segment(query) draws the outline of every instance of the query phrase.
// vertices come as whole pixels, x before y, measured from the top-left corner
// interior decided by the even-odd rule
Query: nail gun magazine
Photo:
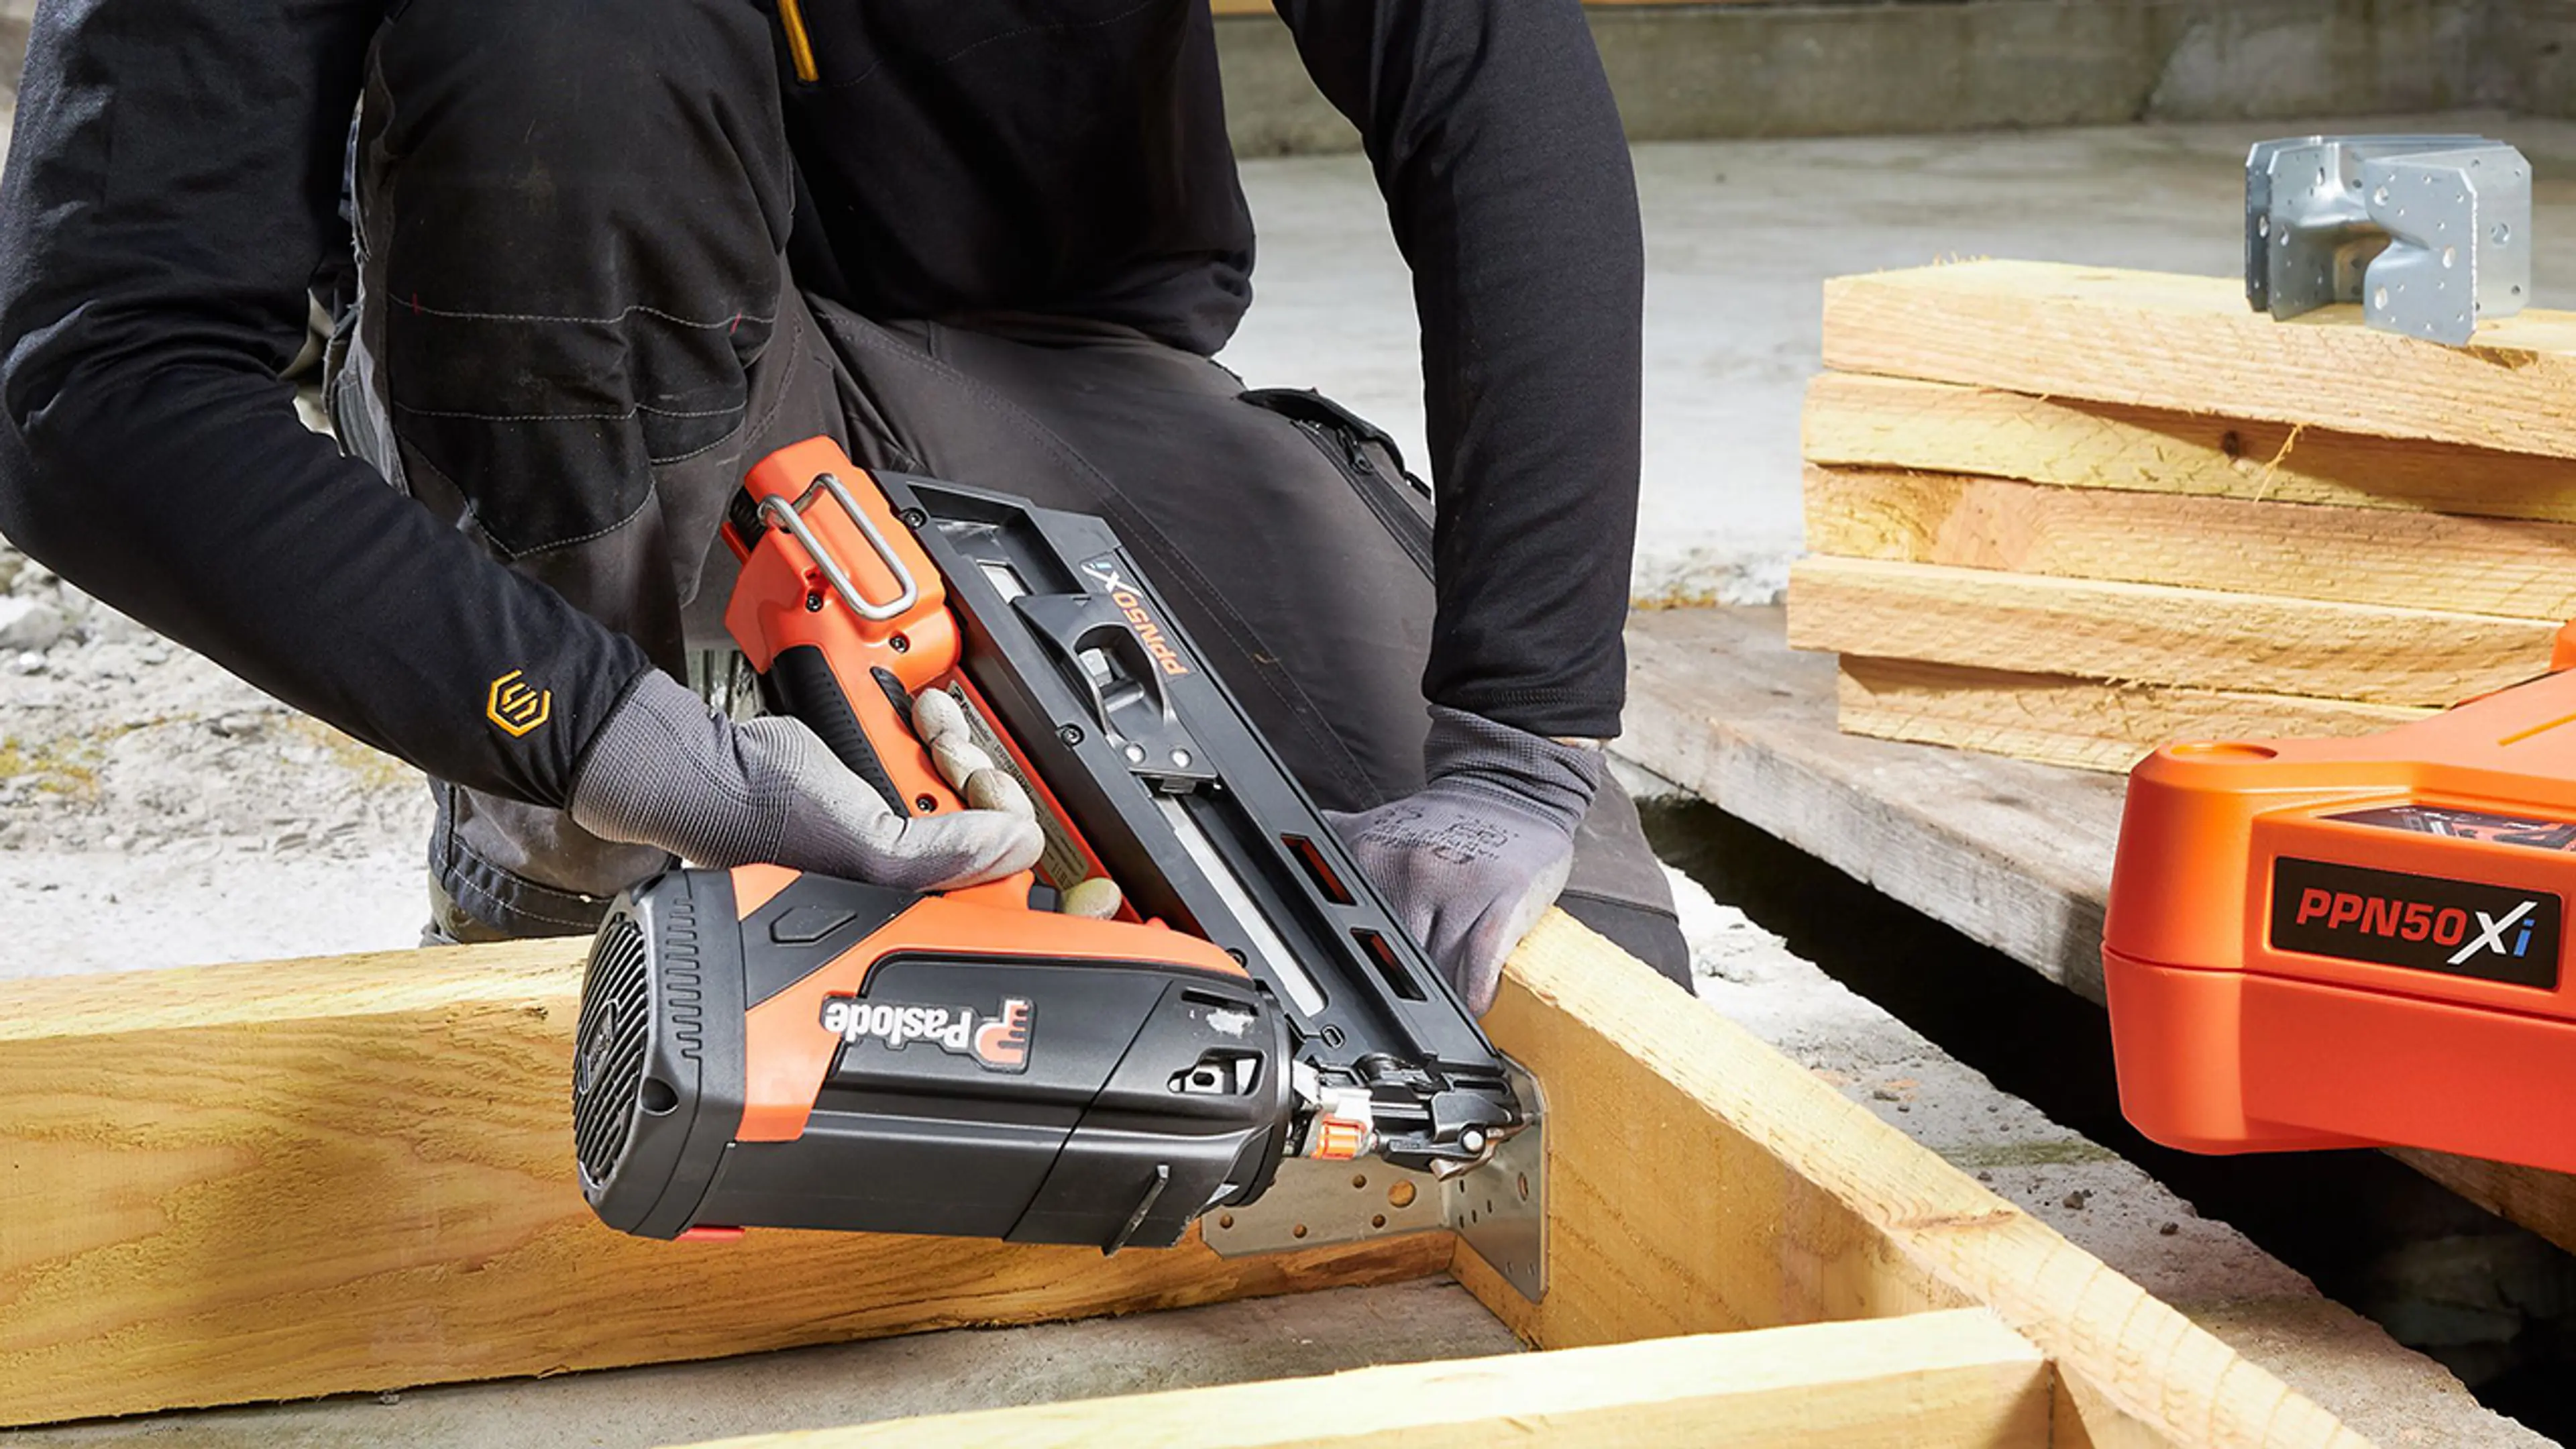
[[[1347,857],[1332,830],[1210,672],[1106,524],[992,492],[859,468],[827,438],[774,453],[748,475],[723,531],[742,568],[725,617],[770,709],[799,717],[898,812],[916,815],[966,808],[913,727],[916,711],[956,709],[981,754],[1025,787],[1047,841],[1035,870],[992,884],[927,896],[764,866],[674,870],[620,897],[594,944],[583,989],[573,1087],[576,1150],[585,1197],[609,1226],[651,1238],[723,1238],[752,1227],[923,1233],[1117,1248],[1173,1245],[1205,1214],[1259,1200],[1288,1161],[1366,1159],[1452,1181],[1534,1123],[1535,1100]],[[1107,920],[1059,911],[1068,892],[1104,896],[1106,881],[1121,904]]]

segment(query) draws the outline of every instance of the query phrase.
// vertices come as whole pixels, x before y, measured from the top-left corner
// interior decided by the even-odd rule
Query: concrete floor
[[[2484,132],[2525,148],[2537,170],[2538,306],[2576,306],[2576,124],[2475,113],[2440,117],[2142,126],[2005,134],[1654,144],[1635,148],[1649,250],[1644,496],[1635,588],[1640,598],[1764,602],[1776,593],[1799,546],[1798,400],[1821,360],[1820,286],[1827,277],[1986,255],[2227,276],[2241,273],[2243,154],[2254,140],[2315,130],[2356,132],[2427,127]],[[1225,359],[1257,385],[1315,385],[1391,429],[1418,472],[1425,470],[1418,353],[1408,284],[1366,166],[1356,158],[1318,156],[1247,163],[1243,174],[1262,238],[1254,308]]]

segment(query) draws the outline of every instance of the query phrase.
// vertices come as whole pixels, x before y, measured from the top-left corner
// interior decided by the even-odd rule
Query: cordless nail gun
[[[725,616],[770,708],[799,717],[901,815],[956,811],[965,805],[910,726],[916,703],[936,691],[954,700],[986,757],[1026,789],[1046,844],[1033,873],[928,896],[762,866],[669,872],[617,900],[589,956],[575,1043],[575,1144],[584,1195],[606,1224],[647,1237],[723,1237],[753,1226],[922,1233],[1118,1248],[1174,1244],[1203,1213],[1260,1198],[1284,1159],[1369,1157],[1446,1178],[1473,1168],[1531,1121],[1504,1062],[1389,911],[1102,521],[923,478],[864,472],[827,438],[774,453],[750,472],[722,530],[742,568]],[[1053,908],[1101,879],[1115,884],[1116,918],[1086,919]]]
[[[2553,673],[2374,736],[2341,740],[2185,743],[2161,749],[2134,770],[2121,830],[2103,957],[2123,1112],[2145,1135],[2171,1147],[2219,1153],[2400,1144],[2571,1172],[2576,1160],[2576,992],[2564,973],[2567,898],[2576,892],[2576,624],[2559,634]]]

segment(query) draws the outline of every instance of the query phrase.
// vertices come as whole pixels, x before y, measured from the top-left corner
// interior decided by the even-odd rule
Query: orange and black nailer
[[[2567,973],[2568,905],[2576,884],[2576,624],[2559,635],[2554,673],[2372,737],[2332,740],[2182,743],[2158,751],[2133,772],[2105,931],[2104,964],[2123,1112],[2151,1140],[2201,1153],[2401,1145],[2576,1172],[2576,984]]]
[[[727,1236],[749,1226],[924,1233],[1117,1248],[1174,1244],[1203,1213],[1259,1198],[1284,1159],[1369,1157],[1447,1178],[1474,1168],[1531,1121],[1505,1063],[1355,867],[1104,523],[998,494],[858,468],[827,438],[777,452],[750,473],[724,529],[743,566],[726,618],[772,709],[801,718],[899,813],[963,808],[909,723],[919,700],[945,693],[991,759],[1026,786],[1048,844],[1034,873],[943,895],[921,895],[761,866],[671,872],[620,898],[593,945],[577,1030],[574,1103],[580,1181],[605,1223],[650,1238]],[[1052,909],[1064,894],[1100,877],[1124,896],[1116,919],[1086,919]]]

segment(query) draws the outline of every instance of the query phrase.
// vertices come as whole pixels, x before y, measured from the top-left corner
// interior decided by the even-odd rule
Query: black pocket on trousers
[[[1242,400],[1288,419],[1306,433],[1428,578],[1433,574],[1433,501],[1430,489],[1406,468],[1394,439],[1382,429],[1313,389],[1270,389],[1245,390]]]

